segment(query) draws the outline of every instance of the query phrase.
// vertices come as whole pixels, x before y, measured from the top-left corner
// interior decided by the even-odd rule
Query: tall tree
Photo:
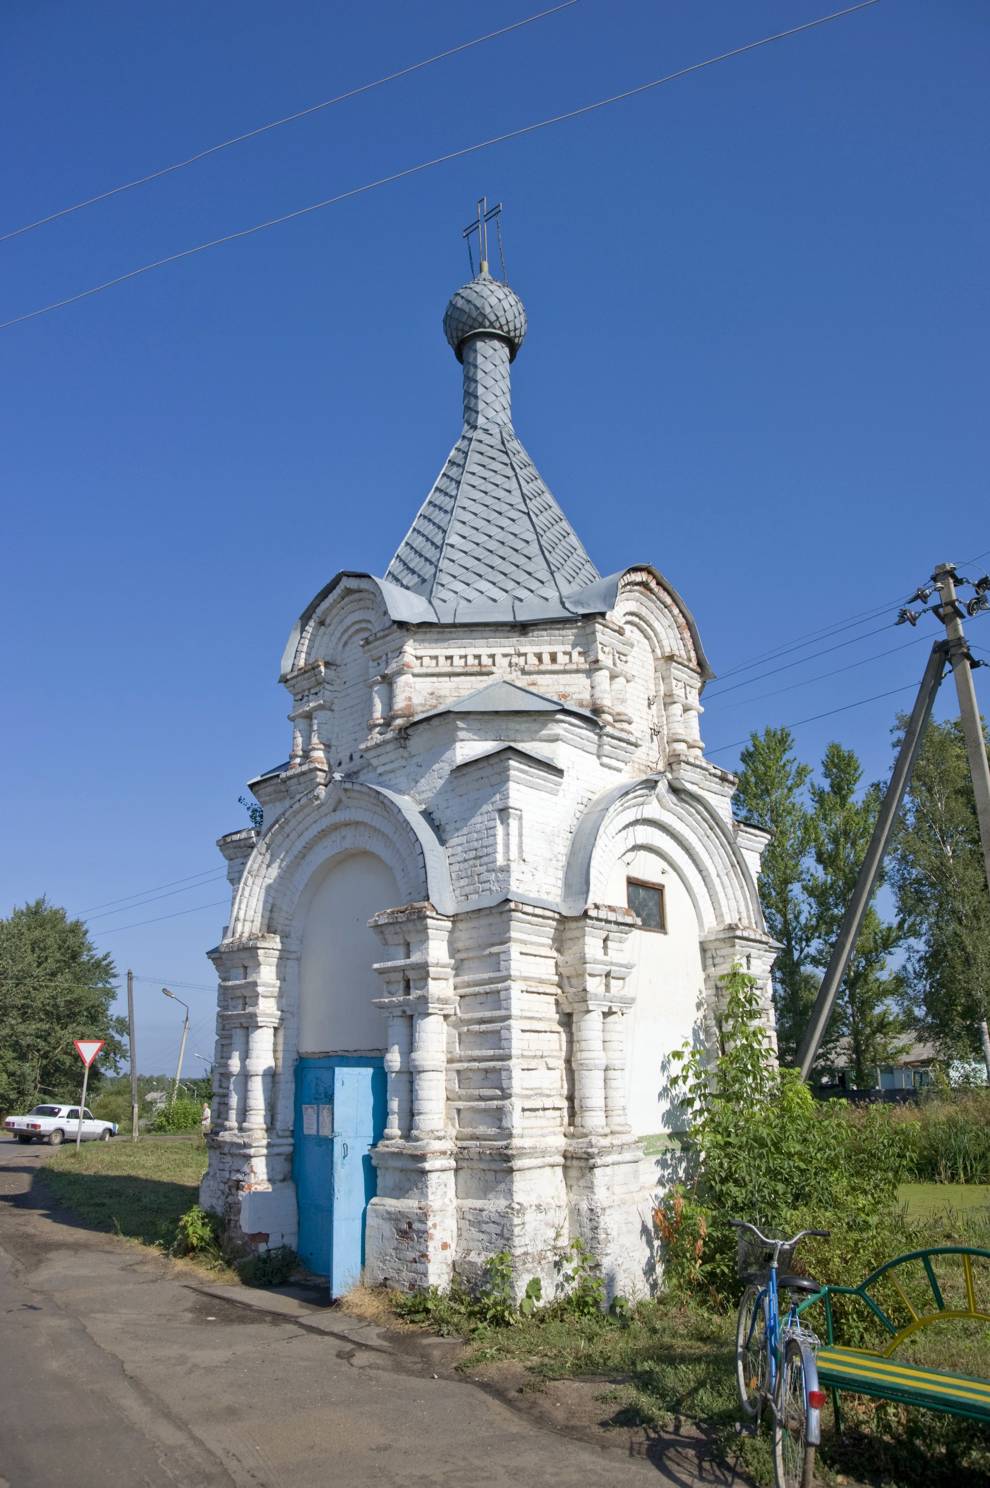
[[[32,1105],[40,1098],[72,1100],[80,1083],[82,1067],[72,1042],[76,1038],[103,1038],[107,1043],[91,1075],[91,1084],[99,1080],[100,1068],[115,1068],[123,1051],[121,1040],[127,1022],[110,1014],[116,973],[111,956],[96,953],[83,921],[69,919],[64,910],[39,899],[13,911],[7,919],[0,919],[0,1112]]]
[[[741,768],[734,804],[737,815],[772,834],[762,857],[759,886],[768,931],[781,945],[774,967],[773,987],[781,1063],[792,1062],[808,1019],[818,981],[807,965],[808,951],[815,934],[803,885],[807,858],[812,839],[812,819],[806,803],[806,788],[812,769],[795,758],[793,736],[787,728],[768,727],[760,734],[754,733],[741,755]]]
[[[907,1001],[912,1013],[944,1055],[984,1058],[990,1075],[990,1053],[985,1026],[990,1015],[990,893],[987,888],[972,785],[960,720],[928,724],[893,846],[890,875],[903,921],[912,943],[908,958]]]
[[[826,747],[820,784],[811,784],[813,867],[805,883],[814,914],[815,938],[810,958],[822,969],[826,966],[872,832],[881,799],[881,788],[874,785],[859,795],[862,769],[856,754],[833,742]],[[840,1038],[848,1042],[857,1087],[873,1085],[876,1066],[890,1062],[904,1046],[905,1023],[897,1007],[903,988],[901,974],[887,971],[889,958],[903,938],[900,926],[885,922],[873,905],[867,910],[848,972],[842,984],[826,1037],[825,1049],[834,1049]]]

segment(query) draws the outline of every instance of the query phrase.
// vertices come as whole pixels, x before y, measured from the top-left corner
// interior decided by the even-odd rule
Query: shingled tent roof
[[[465,362],[465,425],[438,478],[389,566],[385,579],[425,598],[441,620],[540,618],[541,613],[557,615],[581,610],[567,601],[571,594],[597,582],[601,576],[515,433],[509,413],[508,365],[526,333],[526,316],[520,300],[509,287],[483,272],[454,295],[445,314],[445,330],[458,358]],[[480,340],[489,343],[467,352],[467,343]]]

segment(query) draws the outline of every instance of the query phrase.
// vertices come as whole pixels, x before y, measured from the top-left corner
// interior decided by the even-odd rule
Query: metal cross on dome
[[[472,275],[475,273],[471,239],[475,232],[478,236],[480,265],[479,273],[488,272],[489,255],[488,248],[488,222],[495,221],[502,280],[507,281],[501,223],[502,203],[498,202],[489,209],[486,196],[482,196],[476,203],[476,218],[463,229],[462,235],[467,244]]]

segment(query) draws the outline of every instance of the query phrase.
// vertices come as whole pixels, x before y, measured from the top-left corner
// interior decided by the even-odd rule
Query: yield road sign
[[[95,1039],[85,1040],[75,1039],[74,1044],[85,1067],[89,1068],[104,1045],[105,1041]]]

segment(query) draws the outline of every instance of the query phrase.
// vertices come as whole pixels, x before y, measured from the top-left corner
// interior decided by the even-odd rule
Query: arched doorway
[[[372,1002],[382,991],[374,965],[383,956],[380,944],[367,922],[373,915],[396,904],[400,894],[393,871],[372,852],[351,852],[337,857],[315,875],[301,905],[299,1035],[296,1074],[294,1168],[298,1208],[300,1257],[311,1272],[328,1277],[333,1295],[342,1295],[361,1278],[367,1205],[375,1191],[375,1173],[370,1154],[383,1132],[385,1119],[384,1018]]]

